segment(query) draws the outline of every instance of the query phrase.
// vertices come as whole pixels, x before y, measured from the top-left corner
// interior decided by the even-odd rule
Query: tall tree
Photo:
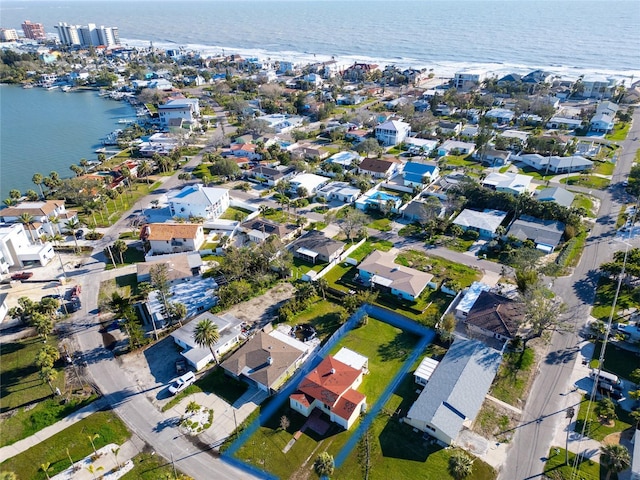
[[[18,218],[18,222],[27,228],[31,239],[35,244],[36,238],[33,231],[33,225],[35,221],[34,217],[28,213],[22,213]]]
[[[68,220],[66,224],[66,228],[74,239],[76,252],[79,250],[79,247],[76,235],[76,233],[80,228],[80,223],[77,219],[73,218],[69,220]]]
[[[124,264],[124,260],[123,256],[126,251],[127,251],[128,247],[126,243],[123,240],[119,239],[115,241],[113,245],[113,249],[119,254],[121,264]]]
[[[200,346],[209,348],[217,365],[219,365],[219,361],[213,347],[219,340],[220,338],[217,325],[209,319],[203,319],[196,325],[193,336],[196,343]]]
[[[37,185],[40,191],[42,199],[43,198],[45,197],[44,192],[42,188],[42,186],[44,178],[41,173],[35,173],[32,178],[32,182],[36,185]]]
[[[548,338],[553,331],[566,332],[572,331],[572,327],[566,319],[562,319],[561,316],[566,310],[566,305],[555,298],[550,290],[539,283],[538,285],[529,287],[523,297],[525,309],[524,320],[523,326],[526,331],[522,337],[525,348],[528,341],[537,338]]]
[[[618,473],[628,468],[631,464],[631,457],[629,451],[625,446],[618,444],[611,444],[609,445],[604,445],[601,449],[601,455],[602,463],[607,467],[607,473],[606,480],[609,480],[612,473]]]
[[[461,480],[471,475],[473,468],[473,464],[474,460],[462,450],[456,450],[449,459],[449,471],[453,477],[457,480]]]

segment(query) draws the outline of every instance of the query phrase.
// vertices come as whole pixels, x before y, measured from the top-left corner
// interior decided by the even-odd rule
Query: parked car
[[[12,275],[11,278],[13,280],[25,280],[29,279],[33,276],[33,272],[20,272]]]
[[[80,229],[75,232],[75,237],[78,239],[82,239],[84,236],[84,231],[81,229]]]
[[[597,388],[598,392],[602,395],[610,398],[617,401],[623,400],[625,398],[623,393],[619,390],[610,385],[600,383]]]
[[[173,382],[169,388],[169,391],[173,396],[182,391],[195,382],[195,374],[192,372],[187,372],[187,373],[179,377]]]
[[[187,363],[185,359],[180,359],[175,362],[176,373],[181,374],[183,374],[187,369]]]

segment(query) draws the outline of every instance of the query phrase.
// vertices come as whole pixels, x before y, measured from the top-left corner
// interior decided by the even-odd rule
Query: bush
[[[463,233],[463,238],[468,240],[472,240],[474,241],[478,239],[479,237],[479,232],[478,232],[474,230],[466,230],[464,234]]]

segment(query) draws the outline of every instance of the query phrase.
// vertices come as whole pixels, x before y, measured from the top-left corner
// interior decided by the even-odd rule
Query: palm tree
[[[171,303],[171,309],[173,316],[178,322],[180,326],[182,326],[182,322],[187,316],[188,312],[187,308],[185,304],[179,302]]]
[[[9,193],[9,197],[14,200],[19,200],[22,195],[21,195],[20,191],[16,189],[12,189]]]
[[[115,241],[113,245],[113,249],[119,254],[121,264],[124,264],[124,261],[123,254],[127,251],[128,247],[126,243],[122,240],[120,239]]]
[[[88,470],[92,475],[94,479],[94,480],[97,478],[96,475],[97,472],[104,470],[104,467],[102,466],[95,467],[93,463],[88,466],[87,468],[87,472]]]
[[[36,185],[37,185],[40,190],[40,192],[43,199],[45,196],[42,187],[43,182],[44,178],[42,174],[39,173],[35,173],[32,178],[32,182]]]
[[[118,455],[120,451],[120,447],[115,447],[117,448],[112,448],[111,451],[113,454],[115,458],[116,468],[120,469],[120,465],[118,461]]]
[[[50,462],[46,462],[40,465],[40,470],[44,472],[47,479],[50,479],[49,472],[50,470],[51,472],[51,464]]]
[[[457,480],[461,480],[471,475],[473,466],[473,461],[475,461],[462,450],[458,450],[452,454],[452,455],[449,459],[449,471],[453,477]]]
[[[601,447],[602,462],[607,468],[607,475],[605,480],[609,480],[611,473],[617,473],[621,472],[629,467],[631,463],[631,457],[629,451],[625,446],[618,444],[612,444]]]
[[[79,165],[82,167],[85,174],[87,173],[88,162],[87,159],[83,158],[81,160],[80,158]]]
[[[28,231],[32,241],[33,242],[35,243],[35,239],[33,233],[32,228],[35,221],[34,217],[28,213],[22,213],[18,218],[18,222],[22,224],[23,226],[27,226]]]
[[[80,223],[77,219],[73,218],[69,220],[68,220],[66,224],[67,229],[73,237],[75,242],[76,252],[77,252],[79,248],[76,235],[77,230],[80,228]]]
[[[316,285],[318,291],[321,293],[323,300],[326,299],[326,292],[329,287],[329,283],[323,276],[315,281],[315,285]]]
[[[52,383],[57,377],[57,371],[51,367],[43,367],[40,371],[39,375],[41,380],[49,385],[53,395],[55,395],[55,391]]]
[[[328,452],[324,451],[317,457],[314,463],[314,468],[317,474],[321,477],[327,477],[331,475],[334,470],[334,458]]]
[[[76,177],[78,177],[83,173],[83,169],[77,165],[73,164],[68,168],[73,171]]]
[[[147,183],[150,183],[148,176],[152,173],[152,168],[150,162],[146,160],[144,160],[139,164],[138,169],[138,175],[141,177],[146,178]]]
[[[87,435],[87,437],[90,442],[95,455],[97,455],[97,452],[94,441],[101,437],[100,436],[98,433],[93,434],[95,435]]]
[[[220,337],[218,330],[218,326],[209,319],[204,319],[197,323],[193,336],[195,342],[201,347],[208,347],[210,350],[217,365],[219,365],[219,362],[214,350],[213,351],[213,346],[219,341]]]

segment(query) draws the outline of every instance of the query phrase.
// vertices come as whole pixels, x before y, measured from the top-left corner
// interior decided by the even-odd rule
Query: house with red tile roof
[[[296,392],[289,396],[291,408],[308,418],[316,407],[323,413],[329,416],[330,421],[336,423],[347,430],[355,423],[361,412],[366,411],[366,396],[356,390],[361,383],[364,372],[362,368],[358,369],[344,363],[331,356],[327,356],[320,364],[301,381]]]

